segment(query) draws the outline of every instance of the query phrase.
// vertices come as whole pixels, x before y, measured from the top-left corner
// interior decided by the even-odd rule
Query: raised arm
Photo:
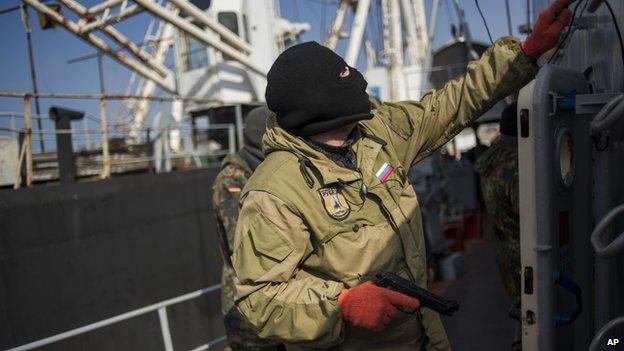
[[[446,143],[472,121],[479,117],[501,99],[517,91],[533,79],[537,72],[536,60],[547,51],[555,46],[559,35],[570,19],[571,13],[567,8],[569,0],[558,0],[541,13],[532,34],[523,42],[513,37],[505,37],[498,40],[477,60],[470,62],[464,75],[447,83],[442,89],[426,94],[421,101],[409,101],[383,104],[378,110],[378,117],[369,122],[375,133],[386,137],[401,156],[404,166],[409,166],[428,156],[432,152]]]
[[[451,139],[473,120],[479,117],[501,99],[518,90],[532,79],[538,70],[535,61],[525,55],[520,48],[520,41],[512,37],[506,37],[498,40],[484,53],[480,59],[469,63],[466,74],[448,82],[442,89],[427,93],[421,101],[406,101],[395,103],[385,103],[378,110],[378,117],[371,121],[381,127],[378,133],[387,133],[387,139],[402,157],[403,164],[407,167],[424,158]]]

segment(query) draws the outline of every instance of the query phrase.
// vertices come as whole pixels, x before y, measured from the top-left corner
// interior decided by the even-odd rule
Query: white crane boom
[[[366,20],[370,6],[370,0],[358,0],[356,10],[351,29],[349,45],[346,53],[345,60],[348,65],[353,66],[357,64],[358,55],[360,50],[363,35],[366,23]]]
[[[338,7],[334,20],[326,41],[325,46],[333,50],[335,49],[338,40],[340,36],[346,15],[349,0],[341,0]]]

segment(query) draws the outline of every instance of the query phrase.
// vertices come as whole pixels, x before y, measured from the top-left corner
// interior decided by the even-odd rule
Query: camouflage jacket
[[[519,281],[516,273],[520,267],[519,209],[518,157],[517,140],[512,137],[503,136],[500,140],[496,142],[486,151],[480,157],[475,164],[475,170],[480,174],[483,195],[487,211],[493,222],[497,239],[496,252],[497,259],[505,288],[509,296],[514,302],[518,302],[519,296]]]
[[[232,243],[238,217],[239,207],[239,198],[242,190],[252,173],[252,169],[244,159],[237,154],[229,154],[223,160],[221,166],[221,170],[214,181],[212,202],[217,220],[220,244],[220,248],[224,266],[222,278],[222,311],[224,315],[234,306],[235,293],[235,289],[233,281],[234,275],[230,259]]]

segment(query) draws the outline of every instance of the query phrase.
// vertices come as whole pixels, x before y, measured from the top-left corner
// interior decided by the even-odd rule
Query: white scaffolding
[[[213,19],[189,1],[183,0],[169,0],[169,5],[164,5],[154,0],[105,0],[89,8],[74,0],[60,0],[61,4],[78,16],[79,20],[75,21],[52,9],[39,0],[25,0],[25,2],[57,24],[82,39],[102,52],[170,93],[177,94],[174,71],[165,66],[161,50],[155,50],[150,54],[137,45],[121,32],[112,26],[144,11],[148,12],[193,37],[202,43],[230,57],[252,71],[263,76],[267,75],[265,69],[255,64],[251,58],[252,47],[230,30]],[[98,35],[103,33],[132,56],[128,56],[113,48]],[[190,21],[198,23],[205,27],[204,31]],[[184,12],[185,17],[181,17],[180,10]]]

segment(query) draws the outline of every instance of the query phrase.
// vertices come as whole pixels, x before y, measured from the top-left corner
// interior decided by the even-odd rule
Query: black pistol
[[[383,274],[377,274],[374,282],[377,286],[389,289],[419,299],[421,307],[426,307],[439,313],[450,316],[460,307],[456,300],[449,300],[430,292],[418,286],[414,283],[391,272]]]

